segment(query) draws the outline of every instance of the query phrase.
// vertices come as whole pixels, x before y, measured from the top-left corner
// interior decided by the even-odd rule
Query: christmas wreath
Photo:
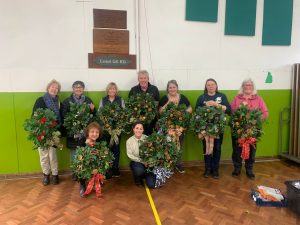
[[[94,115],[90,113],[90,109],[89,105],[85,103],[81,104],[75,103],[70,102],[70,110],[66,115],[64,121],[64,127],[65,127],[67,131],[67,135],[74,138],[75,139],[80,139],[84,137],[84,130],[87,126],[92,120]]]
[[[153,121],[157,114],[157,104],[154,100],[151,94],[147,93],[138,93],[138,94],[131,96],[126,103],[126,113],[128,117],[128,123],[126,128],[127,132],[131,132],[131,127],[136,121],[140,121],[144,124],[149,124]]]
[[[183,132],[189,125],[190,113],[186,111],[186,107],[184,104],[178,105],[175,104],[171,102],[167,105],[165,109],[161,115],[159,120],[158,121],[159,127],[165,132],[169,130],[170,129],[176,129],[181,128]]]
[[[80,179],[89,181],[89,183],[85,194],[90,194],[95,182],[96,190],[96,194],[98,198],[101,194],[101,183],[103,183],[104,177],[106,173],[111,166],[114,158],[112,153],[108,149],[106,142],[96,142],[95,146],[87,145],[84,147],[77,147],[75,156],[73,162],[72,160],[71,168],[74,174]]]
[[[241,105],[232,115],[230,121],[230,125],[232,129],[232,133],[233,137],[237,140],[239,144],[242,148],[242,153],[241,157],[244,159],[248,159],[249,157],[249,149],[250,145],[255,146],[256,142],[259,140],[263,133],[262,128],[262,112],[256,109],[250,109],[246,106],[242,104]]]
[[[105,132],[107,132],[111,137],[109,144],[112,147],[114,143],[119,144],[119,137],[124,130],[127,123],[127,118],[125,110],[116,103],[111,103],[113,104],[107,104],[98,111],[97,115],[97,119],[99,122],[103,127]]]
[[[40,148],[45,149],[43,148],[56,147],[62,150],[62,144],[60,143],[60,139],[61,133],[58,131],[59,127],[57,120],[57,117],[54,112],[49,109],[42,109],[40,108],[35,111],[30,119],[26,119],[24,123],[24,128],[28,133],[27,139],[33,142],[34,146],[34,149]]]
[[[178,149],[168,136],[161,134],[155,133],[153,133],[145,139],[140,146],[140,152],[139,154],[142,161],[147,165],[147,170],[151,170],[156,167],[159,167],[171,170],[173,169],[177,160],[178,156]]]
[[[219,107],[215,107],[205,106],[203,107],[198,107],[194,113],[192,115],[190,122],[190,129],[197,134],[200,139],[201,139],[205,138],[206,144],[206,154],[212,154],[214,145],[214,139],[219,137],[220,134],[224,132],[226,124],[226,117],[224,111]]]

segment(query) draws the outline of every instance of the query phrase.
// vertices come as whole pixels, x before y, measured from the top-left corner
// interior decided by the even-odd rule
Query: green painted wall
[[[1,126],[0,135],[1,150],[0,165],[0,174],[8,174],[33,172],[37,172],[41,171],[39,161],[38,152],[32,149],[32,144],[26,138],[27,135],[23,128],[23,124],[25,119],[30,117],[32,108],[36,98],[44,93],[29,93],[0,93],[0,100],[1,104],[0,115],[0,122]],[[264,126],[265,134],[258,145],[257,156],[274,156],[278,155],[279,121],[279,114],[282,109],[290,106],[291,90],[260,90],[259,93],[265,101],[269,109],[270,115],[268,121]],[[192,160],[203,160],[202,145],[200,141],[192,134],[188,133],[185,138],[184,147],[183,160],[187,161]],[[223,142],[222,151],[222,159],[231,159],[231,143],[230,130],[227,126]],[[66,148],[61,151],[58,151],[59,167],[62,170],[69,170],[69,152]],[[125,150],[125,142],[129,136],[123,135],[121,141],[121,154],[120,165],[127,165],[128,161]],[[199,95],[203,93],[202,91],[182,91],[189,99],[193,108]],[[87,95],[92,99],[97,107],[100,100],[105,94],[104,92],[88,92]],[[284,138],[284,148],[288,150],[288,125],[283,128]],[[238,91],[224,91],[230,102]],[[70,93],[63,92],[60,96],[63,101]],[[119,94],[126,99],[128,92],[120,92]]]

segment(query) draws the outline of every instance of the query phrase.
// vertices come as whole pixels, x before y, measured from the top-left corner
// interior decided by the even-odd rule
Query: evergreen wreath
[[[109,144],[112,147],[114,143],[119,144],[119,137],[124,130],[127,123],[127,118],[125,110],[116,103],[110,103],[112,104],[107,104],[103,107],[101,107],[97,113],[97,119],[99,123],[103,126],[104,130],[104,132],[108,133],[111,137]]]
[[[226,116],[223,110],[219,107],[203,106],[205,107],[198,107],[192,115],[191,119],[190,120],[190,129],[195,133],[200,136],[200,135],[205,136],[209,136],[213,137],[218,138],[221,133],[225,133],[224,132],[226,124]]]
[[[71,167],[74,174],[80,179],[90,180],[93,175],[97,174],[101,174],[104,176],[110,167],[111,167],[113,159],[114,159],[113,154],[109,150],[107,146],[106,142],[102,141],[103,142],[96,142],[95,146],[87,145],[84,147],[77,147],[75,156],[73,161],[72,162]]]
[[[150,93],[139,93],[131,96],[126,103],[126,113],[128,117],[128,121],[126,129],[127,132],[131,132],[131,127],[135,122],[139,121],[143,123],[144,125],[146,124],[150,124],[155,118],[158,112],[157,108],[157,104]]]
[[[24,128],[28,133],[27,139],[33,142],[34,146],[34,149],[40,148],[44,149],[44,148],[48,149],[50,147],[56,147],[60,149],[64,146],[60,143],[60,138],[61,134],[59,131],[59,126],[56,114],[52,111],[50,109],[46,109],[38,108],[33,114],[31,118],[30,119],[26,119],[24,123]]]
[[[64,121],[64,127],[65,127],[67,131],[67,135],[74,138],[75,139],[80,139],[84,137],[84,131],[87,126],[91,121],[92,123],[93,115],[90,111],[90,107],[89,105],[85,103],[81,104],[75,103],[70,102],[70,110],[66,115]]]
[[[256,109],[253,110],[242,104],[241,105],[237,110],[233,112],[230,121],[230,125],[232,129],[232,135],[237,139],[241,138],[246,139],[251,137],[256,139],[258,141],[263,134],[262,127],[263,120],[262,122],[262,112]]]
[[[175,129],[182,128],[182,130],[184,130],[188,128],[190,116],[190,113],[186,111],[187,107],[183,104],[179,105],[177,105],[172,102],[170,104],[169,102],[165,109],[161,115],[159,120],[158,121],[159,127],[165,132],[166,132],[170,129]]]
[[[260,138],[263,134],[262,127],[262,112],[256,109],[250,109],[242,103],[239,108],[232,114],[230,122],[230,125],[232,129],[232,135],[237,141],[240,147],[242,147],[242,151],[241,156],[242,159],[249,159],[250,151],[250,145],[251,145],[255,148],[256,148],[255,144]]]
[[[139,155],[143,163],[144,162],[147,166],[147,170],[150,171],[155,167],[161,167],[166,169],[173,170],[178,157],[179,152],[178,149],[168,136],[161,134],[155,133],[153,133],[145,139],[141,144],[139,149],[140,149]]]

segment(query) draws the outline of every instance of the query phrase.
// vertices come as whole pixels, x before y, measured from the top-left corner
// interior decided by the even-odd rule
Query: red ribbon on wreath
[[[104,180],[104,176],[102,174],[96,173],[98,174],[94,174],[92,178],[90,180],[87,187],[86,192],[85,190],[84,195],[88,195],[92,190],[95,183],[96,195],[96,197],[101,197],[101,184],[102,184]]]
[[[241,159],[242,158],[244,160],[249,159],[250,150],[250,146],[251,144],[254,148],[254,144],[256,143],[256,138],[251,137],[249,138],[239,138],[238,141],[240,147],[242,147]]]

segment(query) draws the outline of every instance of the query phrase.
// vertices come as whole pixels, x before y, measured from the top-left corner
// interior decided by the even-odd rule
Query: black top
[[[35,103],[33,107],[32,114],[33,115],[35,111],[39,108],[43,109],[47,109],[49,107],[47,107],[43,96],[42,96],[38,98]],[[62,116],[61,107],[60,108],[60,116],[62,119]],[[61,125],[59,130],[63,133],[62,127]],[[60,107],[61,105],[60,101],[59,104]],[[61,123],[63,122],[61,121],[60,121]]]
[[[148,87],[146,91],[145,92],[151,94],[154,99],[154,100],[158,102],[160,99],[160,95],[157,87],[149,83],[148,82]],[[132,97],[130,96],[135,95],[139,93],[143,93],[144,91],[141,89],[140,85],[135,85],[137,86],[132,87],[129,93],[129,97]]]
[[[38,98],[35,103],[33,107],[32,114],[32,116],[34,112],[39,108],[43,109],[47,109],[49,107],[47,107],[45,102],[43,96],[42,96]],[[61,105],[60,101],[59,104],[60,105]],[[60,108],[61,110],[61,107]]]
[[[67,135],[67,148],[74,150],[75,150],[77,146],[81,146],[81,147],[85,146],[85,138],[79,139],[81,140],[75,139],[72,137],[68,137]],[[70,102],[75,103],[75,101],[73,97],[73,94],[71,94],[68,98],[63,101],[62,106],[62,115],[63,121],[66,115],[70,110]],[[93,103],[91,99],[89,97],[85,96],[85,99],[84,103],[89,104]],[[93,112],[94,117],[96,114],[96,107]]]
[[[204,94],[198,97],[196,105],[195,109],[196,108],[205,106],[205,104],[207,101],[211,101],[211,100],[216,102],[222,105],[226,106],[226,108],[225,113],[230,114],[231,112],[231,107],[228,101],[226,96],[223,93],[217,92],[215,95],[211,96],[207,94]]]
[[[115,98],[112,102],[109,100],[109,96],[106,96],[102,98],[99,104],[99,108],[103,107],[108,104],[110,104],[117,103],[121,108],[125,108],[125,104],[123,99],[119,96],[115,96]]]
[[[190,105],[190,103],[188,99],[182,94],[180,94],[179,97],[179,101],[178,105],[182,105],[183,104],[188,108]],[[159,103],[159,107],[163,107],[168,101],[169,100],[167,95],[163,96]]]

